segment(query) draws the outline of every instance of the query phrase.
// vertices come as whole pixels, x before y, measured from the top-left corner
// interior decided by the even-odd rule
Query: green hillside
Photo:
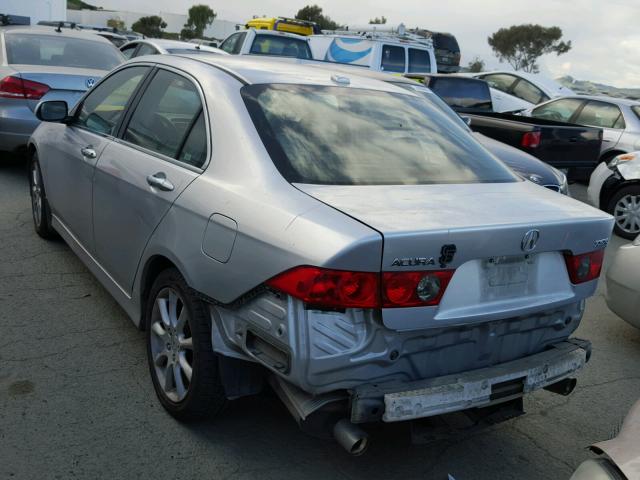
[[[67,9],[74,10],[80,10],[84,9],[93,10],[97,10],[98,8],[92,5],[88,4],[81,0],[67,0]]]

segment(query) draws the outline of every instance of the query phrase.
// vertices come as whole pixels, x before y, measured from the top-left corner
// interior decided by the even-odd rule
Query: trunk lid
[[[70,109],[75,105],[86,91],[105,75],[106,71],[102,70],[48,66],[12,65],[11,66],[21,78],[48,85],[50,89],[40,100],[30,100],[27,102],[32,112],[40,101],[61,100],[66,101]]]
[[[594,243],[610,237],[613,223],[610,216],[580,202],[527,182],[516,182],[503,184],[412,185],[402,186],[348,186],[296,185],[299,189],[380,232],[384,238],[381,271],[457,269],[439,307],[383,309],[384,323],[391,328],[410,329],[454,324],[526,313],[546,305],[575,302],[591,293],[570,284],[562,252],[584,253],[603,248]],[[524,237],[531,230],[538,230],[539,238],[533,252],[523,251]],[[506,256],[509,264],[496,273],[494,266],[487,263]],[[450,260],[444,256],[445,246],[455,246],[455,253]],[[506,275],[514,281],[495,281],[495,275]],[[496,288],[487,290],[487,282]],[[519,264],[510,264],[511,259],[515,259]],[[524,254],[532,257],[525,261]]]

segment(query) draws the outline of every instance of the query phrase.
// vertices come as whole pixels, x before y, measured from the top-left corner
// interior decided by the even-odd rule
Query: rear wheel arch
[[[175,263],[164,255],[152,255],[147,261],[142,271],[140,286],[140,318],[139,327],[141,331],[145,329],[144,315],[148,297],[155,279],[165,270],[173,268],[179,271],[180,270]]]

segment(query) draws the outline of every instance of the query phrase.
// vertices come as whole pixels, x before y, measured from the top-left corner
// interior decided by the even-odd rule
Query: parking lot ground
[[[588,302],[586,314],[576,336],[592,340],[594,349],[592,360],[579,376],[577,389],[569,398],[542,391],[525,399],[527,415],[470,435],[431,445],[410,445],[408,425],[380,425],[372,429],[371,447],[363,457],[349,457],[332,441],[314,439],[302,433],[276,397],[267,393],[233,402],[218,420],[183,426],[164,413],[154,395],[147,368],[143,335],[62,241],[45,242],[36,235],[32,227],[26,168],[20,161],[0,163],[0,479],[194,479],[273,479],[286,478],[325,479],[446,479],[449,473],[457,479],[567,479],[575,467],[589,456],[586,446],[615,434],[628,410],[640,396],[640,332],[630,327],[607,309],[600,284],[599,294]],[[615,237],[608,249],[608,255],[624,241]],[[584,196],[584,186],[572,186],[574,196]]]

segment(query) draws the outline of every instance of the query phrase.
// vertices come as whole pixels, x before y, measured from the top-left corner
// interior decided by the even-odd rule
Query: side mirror
[[[36,116],[39,120],[49,122],[62,122],[68,118],[68,106],[66,101],[44,101],[37,106],[36,111]]]

